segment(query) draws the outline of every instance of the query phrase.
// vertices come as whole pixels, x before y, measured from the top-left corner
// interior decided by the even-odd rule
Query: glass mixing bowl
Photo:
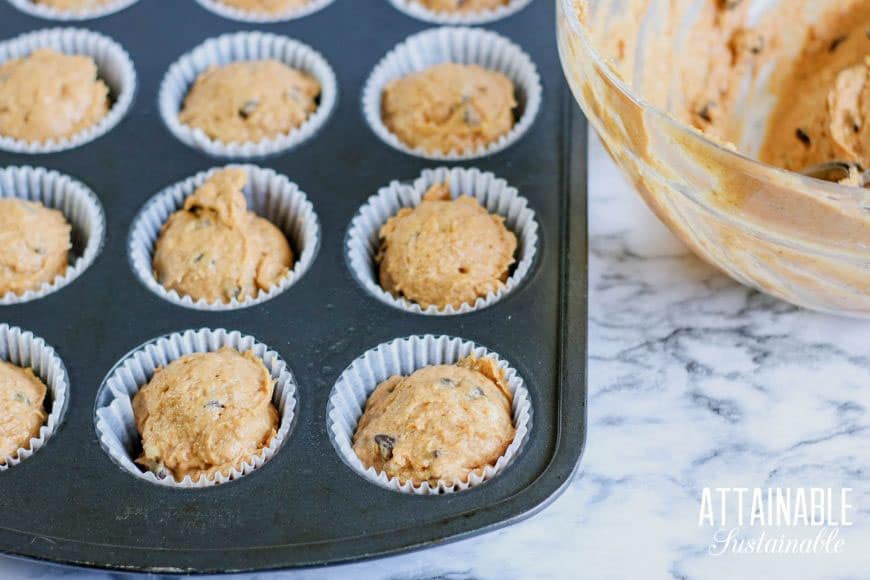
[[[714,141],[657,107],[651,105],[617,73],[613,64],[603,56],[600,43],[609,41],[608,21],[626,18],[629,0],[556,0],[558,45],[563,69],[574,95],[608,152],[658,217],[698,255],[742,283],[801,306],[844,315],[870,317],[870,191],[822,181],[767,165]],[[671,2],[638,2],[648,11],[634,13],[637,51],[642,52],[645,43],[663,41],[645,23],[655,21],[653,11],[666,11]],[[760,126],[759,116],[766,112],[764,96],[759,92],[746,98],[758,106],[744,106],[747,125]],[[629,59],[635,70],[644,65],[640,56]],[[618,50],[632,50],[629,46],[620,43]],[[823,0],[812,4],[817,10]]]

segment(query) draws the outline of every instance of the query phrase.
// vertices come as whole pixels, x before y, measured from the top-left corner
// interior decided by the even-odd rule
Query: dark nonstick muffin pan
[[[485,26],[518,44],[536,64],[543,88],[540,112],[528,132],[504,151],[470,161],[443,162],[421,159],[388,146],[368,127],[360,106],[364,82],[381,57],[408,36],[431,27],[394,9],[387,0],[340,0],[305,18],[274,24],[241,23],[218,17],[192,0],[165,2],[143,0],[116,14],[75,24],[112,38],[128,51],[138,74],[135,98],[124,119],[100,138],[70,150],[41,155],[0,152],[0,167],[32,165],[58,171],[84,183],[98,196],[106,216],[105,243],[93,264],[67,286],[34,301],[0,307],[0,322],[32,332],[56,349],[70,377],[67,409],[56,432],[42,449],[0,474],[0,552],[66,564],[123,570],[200,573],[285,568],[330,564],[420,548],[488,531],[525,518],[542,508],[568,484],[578,464],[585,439],[586,363],[586,128],[563,85],[553,34],[553,2],[537,0],[515,15]],[[230,312],[197,310],[170,303],[144,286],[133,271],[127,249],[131,225],[145,203],[164,188],[234,159],[216,159],[178,141],[162,122],[156,102],[161,79],[172,63],[206,39],[241,30],[260,30],[297,39],[321,53],[335,71],[339,98],[331,116],[317,133],[294,149],[264,158],[243,160],[287,176],[306,193],[319,219],[321,241],[308,271],[274,299]],[[386,489],[362,478],[338,456],[327,433],[328,396],[345,368],[364,352],[394,339],[426,334],[451,336],[471,341],[499,354],[524,379],[534,412],[531,433],[515,460],[498,476],[468,490],[442,495],[412,495]],[[236,481],[201,489],[173,489],[133,477],[111,459],[98,440],[94,421],[102,382],[129,351],[166,334],[199,328],[225,329],[251,336],[277,353],[293,373],[298,389],[294,423],[283,446],[268,463]],[[441,166],[477,167],[503,178],[527,199],[539,225],[536,257],[524,279],[505,297],[486,309],[450,316],[431,316],[402,311],[373,297],[350,271],[344,245],[351,221],[368,198],[394,180],[411,183],[426,169]],[[26,16],[6,2],[0,3],[0,34],[4,40],[30,31],[66,25]]]

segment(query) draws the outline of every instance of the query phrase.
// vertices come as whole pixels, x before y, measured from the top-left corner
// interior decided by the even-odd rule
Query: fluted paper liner
[[[279,355],[254,338],[236,331],[201,329],[176,333],[152,340],[125,356],[110,372],[100,389],[97,400],[96,421],[97,436],[104,450],[121,468],[138,478],[156,484],[177,488],[202,488],[238,479],[261,467],[277,453],[286,441],[293,425],[297,398],[297,387],[291,371]],[[170,476],[160,479],[154,473],[144,470],[134,462],[142,445],[132,408],[132,399],[141,388],[150,381],[156,370],[188,354],[217,351],[225,345],[241,352],[251,351],[261,359],[275,381],[273,400],[280,417],[279,429],[269,445],[242,465],[241,469],[233,468],[227,472],[220,472],[209,478],[203,476],[194,482],[189,475],[180,483]]]
[[[460,12],[438,11],[428,8],[418,0],[389,0],[394,7],[412,17],[425,22],[443,25],[476,25],[489,23],[506,18],[518,12],[530,4],[532,0],[512,0],[506,4],[493,9],[489,9],[473,12]]]
[[[131,228],[128,245],[128,252],[132,268],[142,283],[150,290],[162,298],[176,305],[199,310],[222,311],[244,308],[268,301],[288,289],[307,272],[314,260],[320,244],[320,224],[312,204],[295,183],[273,170],[250,165],[230,165],[226,167],[243,167],[249,176],[244,191],[249,210],[270,221],[282,231],[287,238],[293,251],[294,261],[290,270],[278,283],[266,290],[261,289],[255,296],[238,300],[234,298],[228,303],[217,301],[195,300],[191,297],[166,288],[157,281],[153,269],[153,257],[157,240],[163,225],[172,213],[182,209],[185,200],[212,175],[224,167],[213,168],[168,187],[151,198],[137,215]]]
[[[0,472],[10,468],[29,458],[47,443],[59,426],[67,407],[69,395],[69,378],[64,364],[54,349],[46,344],[44,340],[27,331],[4,324],[0,324],[0,359],[20,367],[31,368],[36,376],[47,386],[46,408],[47,418],[44,424],[40,427],[38,435],[30,439],[27,446],[18,449],[13,456],[7,458],[5,464],[0,464]]]
[[[493,305],[521,284],[534,262],[538,241],[538,226],[534,212],[528,206],[528,201],[504,180],[489,172],[483,172],[476,168],[442,168],[426,170],[411,186],[395,181],[370,198],[353,219],[346,240],[347,259],[353,274],[362,286],[380,301],[411,313],[431,315],[450,315],[467,313]],[[420,204],[425,193],[433,184],[448,182],[452,196],[468,195],[476,198],[487,211],[505,218],[505,226],[517,236],[516,262],[508,279],[501,288],[458,308],[449,305],[442,309],[432,305],[425,309],[403,297],[397,297],[388,292],[380,285],[376,260],[380,244],[379,229],[403,207],[414,207]]]
[[[502,151],[520,139],[532,125],[541,107],[542,87],[536,67],[529,56],[518,46],[506,38],[486,30],[462,27],[443,27],[428,30],[411,36],[390,51],[376,66],[370,75],[363,90],[362,106],[366,120],[378,137],[391,146],[408,154],[432,160],[450,160],[475,159]],[[471,151],[429,152],[420,147],[412,149],[387,128],[382,119],[382,94],[389,82],[445,62],[477,65],[503,74],[513,82],[518,106],[515,112],[517,119],[511,131],[494,142]]]
[[[330,5],[335,0],[310,0],[303,6],[294,8],[278,13],[257,12],[243,9],[228,5],[218,0],[197,0],[201,6],[222,17],[232,20],[249,23],[274,23],[287,21],[300,18],[314,13]]]
[[[525,444],[532,426],[532,414],[531,399],[522,377],[496,354],[470,341],[452,337],[426,335],[398,339],[382,344],[359,357],[340,376],[330,395],[327,413],[327,429],[334,447],[344,462],[365,479],[380,486],[396,491],[424,495],[433,495],[457,492],[476,486],[496,476],[508,467]],[[353,436],[369,396],[380,383],[392,376],[406,376],[428,365],[452,364],[469,355],[495,360],[500,368],[506,370],[505,379],[509,390],[513,396],[512,407],[515,437],[503,455],[492,465],[471,473],[466,481],[441,481],[433,487],[427,482],[417,485],[407,480],[403,485],[397,477],[389,478],[386,473],[377,471],[372,467],[366,468],[353,449]]]
[[[130,108],[136,91],[136,74],[132,61],[127,53],[117,42],[102,34],[79,28],[54,28],[27,33],[0,43],[0,63],[17,58],[23,58],[38,48],[50,48],[69,55],[82,55],[91,57],[97,65],[99,78],[108,85],[113,102],[111,108],[101,120],[72,136],[56,140],[52,139],[40,142],[31,142],[0,135],[0,149],[16,153],[35,154],[48,153],[71,149],[92,141],[106,133],[118,124]]]
[[[217,157],[250,158],[267,156],[291,149],[310,138],[325,124],[335,107],[337,99],[337,84],[334,72],[325,59],[311,47],[287,37],[263,32],[239,32],[224,35],[207,40],[179,59],[170,67],[163,79],[159,90],[158,105],[160,113],[169,130],[183,143]],[[180,123],[179,116],[185,98],[197,77],[212,66],[223,66],[233,62],[274,59],[311,75],[322,85],[317,109],[298,127],[284,135],[255,142],[237,142],[227,143],[210,138],[203,130]]]
[[[21,11],[33,16],[46,19],[64,21],[72,21],[93,19],[109,15],[120,11],[138,2],[138,0],[115,0],[93,7],[80,9],[64,10],[47,5],[37,3],[32,0],[8,0],[11,4]]]
[[[38,289],[16,294],[10,291],[0,297],[0,306],[27,302],[41,298],[64,287],[80,276],[94,261],[101,250],[105,235],[105,215],[97,196],[81,182],[55,171],[27,166],[0,168],[0,198],[18,198],[29,201],[39,202],[46,207],[59,210],[70,224],[72,246],[69,256],[69,264],[66,270],[49,283],[45,283]]]

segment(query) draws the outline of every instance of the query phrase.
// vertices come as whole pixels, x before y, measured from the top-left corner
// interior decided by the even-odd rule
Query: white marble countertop
[[[568,490],[542,513],[518,525],[474,539],[380,561],[293,573],[262,574],[256,578],[421,578],[646,578],[702,579],[707,578],[868,578],[870,566],[870,324],[807,312],[740,286],[689,254],[652,216],[593,139],[590,156],[590,232],[589,417],[588,440],[581,469]],[[851,526],[836,528],[843,543],[840,553],[710,555],[708,547],[719,527],[698,526],[700,500],[703,487],[788,488],[851,488]],[[97,579],[107,575],[0,559],[0,578],[45,578],[57,575]],[[801,527],[784,530],[791,537],[814,537],[817,530]],[[746,537],[757,537],[760,529],[746,529]],[[767,528],[769,535],[783,534],[783,528]]]

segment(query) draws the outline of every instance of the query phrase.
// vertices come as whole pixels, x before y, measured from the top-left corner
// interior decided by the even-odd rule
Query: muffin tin
[[[222,572],[324,565],[420,548],[504,526],[535,513],[565,487],[578,464],[585,437],[586,275],[585,123],[577,115],[562,80],[551,30],[554,18],[552,2],[535,0],[519,13],[486,25],[519,45],[535,62],[543,87],[540,111],[528,132],[506,150],[458,165],[493,172],[527,199],[539,226],[535,259],[516,287],[491,306],[465,314],[430,316],[402,311],[379,300],[363,287],[348,265],[346,243],[351,221],[370,197],[396,179],[410,185],[426,171],[443,164],[408,155],[384,144],[365,122],[361,102],[364,83],[379,60],[406,37],[431,27],[395,9],[388,0],[338,0],[303,18],[281,23],[243,23],[219,17],[193,1],[167,3],[142,0],[121,11],[84,24],[116,41],[129,53],[137,72],[137,92],[125,118],[101,138],[65,151],[39,155],[0,152],[0,167],[33,165],[55,170],[81,181],[98,196],[106,217],[105,243],[93,263],[68,285],[31,302],[0,306],[0,321],[33,333],[55,348],[68,376],[68,396],[52,438],[30,456],[0,472],[0,552],[80,566],[158,572]],[[248,161],[286,176],[307,194],[320,223],[320,244],[307,272],[270,300],[240,310],[200,311],[175,304],[146,288],[132,267],[127,245],[135,216],[157,193],[199,173],[238,159],[217,159],[182,143],[169,132],[160,118],[157,99],[161,79],[174,61],[207,39],[239,30],[261,30],[299,40],[320,52],[336,72],[338,100],[334,112],[318,132],[291,151]],[[494,477],[472,488],[442,495],[399,493],[359,475],[340,455],[328,435],[330,395],[346,369],[363,354],[391,341],[419,335],[456,337],[497,353],[523,380],[534,413],[528,435],[513,460]],[[96,414],[106,401],[105,381],[129,355],[162,336],[205,328],[234,330],[267,346],[285,362],[297,385],[293,424],[282,445],[268,462],[237,480],[199,489],[175,489],[129,474],[106,453],[97,438]],[[21,13],[8,3],[0,3],[0,36],[5,39],[46,27],[46,22]]]

